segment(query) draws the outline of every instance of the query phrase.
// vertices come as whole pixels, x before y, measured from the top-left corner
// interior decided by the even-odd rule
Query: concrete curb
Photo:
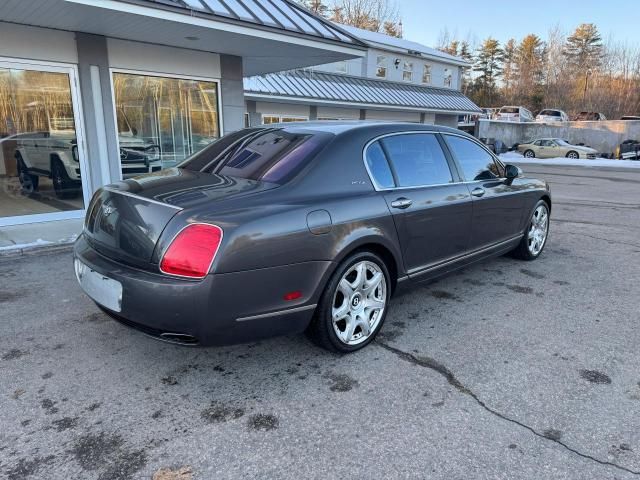
[[[33,256],[38,255],[43,255],[53,253],[71,252],[73,248],[73,241],[50,244],[37,245],[26,247],[21,247],[17,245],[16,248],[9,248],[0,250],[0,261],[4,260],[8,260],[27,255]]]

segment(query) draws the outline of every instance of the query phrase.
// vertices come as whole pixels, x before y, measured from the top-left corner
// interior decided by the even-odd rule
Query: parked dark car
[[[603,121],[607,120],[604,114],[597,112],[589,112],[583,111],[574,117],[574,121]]]
[[[76,276],[86,293],[113,318],[159,339],[189,345],[218,345],[249,341],[268,336],[306,331],[319,345],[342,353],[357,350],[371,341],[382,327],[392,293],[401,285],[428,280],[486,258],[511,252],[520,259],[533,260],[541,254],[548,235],[551,198],[546,182],[524,177],[519,167],[504,164],[473,137],[445,127],[394,123],[321,122],[272,125],[241,130],[221,138],[173,169],[130,179],[98,190],[88,206],[84,230],[74,246]]]

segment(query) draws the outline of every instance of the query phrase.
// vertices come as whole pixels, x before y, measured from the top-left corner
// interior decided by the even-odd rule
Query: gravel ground
[[[82,294],[74,279],[69,252],[0,260],[0,477],[10,479],[154,479],[299,478],[627,479],[640,476],[640,330],[638,326],[640,306],[640,171],[536,165],[522,168],[550,181],[554,195],[550,242],[539,260],[528,264],[504,257],[477,265],[432,284],[420,286],[395,298],[379,339],[357,355],[339,356],[320,351],[299,335],[245,345],[214,349],[192,349],[159,343],[108,319]]]

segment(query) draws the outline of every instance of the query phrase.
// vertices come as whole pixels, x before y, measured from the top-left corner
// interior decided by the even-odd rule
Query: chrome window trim
[[[315,309],[318,304],[309,305],[291,308],[279,310],[271,312],[265,313],[249,316],[236,318],[236,322],[242,322],[255,320],[273,317],[278,316]]]
[[[471,139],[467,136],[454,133],[431,130],[409,130],[411,131],[394,132],[381,135],[374,138],[367,142],[364,147],[362,157],[365,168],[375,191],[384,192],[399,190],[408,190],[422,188],[447,186],[452,185],[471,184],[487,180],[457,181],[441,184],[429,184],[401,187],[403,186],[389,187],[383,187],[378,184],[367,163],[367,151],[372,144],[384,138],[401,135],[415,134],[448,135],[455,136],[467,139],[475,143],[489,153],[490,155],[504,170],[505,166],[488,148],[474,138]],[[506,177],[497,177],[491,180],[506,180]],[[453,178],[455,172],[451,172]],[[443,149],[443,154],[446,154]],[[455,163],[458,160],[454,159]]]

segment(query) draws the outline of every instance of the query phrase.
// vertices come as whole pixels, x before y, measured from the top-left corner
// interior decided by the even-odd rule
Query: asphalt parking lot
[[[108,319],[81,292],[74,279],[69,252],[0,260],[0,477],[11,479],[117,479],[150,478],[163,468],[167,478],[193,479],[258,478],[625,479],[640,476],[640,171],[530,165],[523,169],[550,181],[555,200],[549,244],[539,260],[529,264],[505,257],[479,264],[433,284],[421,286],[395,298],[379,340],[361,352],[347,356],[331,355],[313,346],[301,335],[218,349],[192,349],[159,343]]]

